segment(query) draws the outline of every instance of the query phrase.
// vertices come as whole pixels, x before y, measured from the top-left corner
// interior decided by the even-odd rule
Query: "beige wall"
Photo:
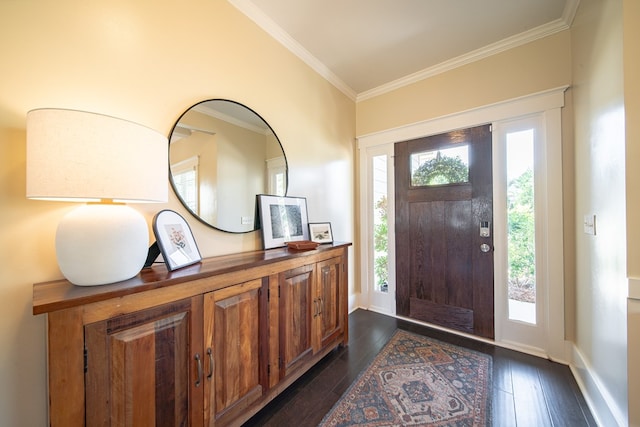
[[[625,155],[623,61],[622,0],[582,0],[572,28],[573,94],[575,117],[576,259],[576,346],[590,375],[583,378],[588,394],[596,396],[600,393],[609,402],[593,399],[605,425],[612,425],[615,419],[627,421],[627,305],[625,185]],[[596,214],[596,236],[582,233],[581,219],[587,214]]]
[[[25,117],[28,110],[40,107],[64,107],[102,113],[135,121],[167,134],[181,113],[195,102],[210,98],[227,98],[246,104],[260,114],[275,130],[286,152],[289,168],[290,194],[307,197],[310,221],[332,221],[335,239],[353,241],[353,142],[355,134],[355,104],[300,61],[224,0],[193,0],[188,3],[116,0],[83,2],[66,0],[51,2],[22,0],[0,2],[0,174],[0,314],[0,426],[46,426],[45,316],[31,316],[32,283],[60,278],[52,246],[57,222],[72,205],[25,200]],[[204,256],[256,249],[260,244],[259,233],[235,235],[213,231],[188,216],[171,192],[169,204],[137,206],[150,219],[154,213],[166,207],[180,212],[188,219]]]
[[[640,99],[640,52],[637,45],[640,38],[640,3],[636,0],[623,0],[623,39],[625,112],[626,148],[626,188],[627,240],[627,266],[628,276],[635,281],[635,299],[629,300],[628,305],[628,323],[627,327],[628,355],[628,392],[629,426],[640,427],[640,363],[640,299],[640,233],[640,223],[636,220],[640,209],[640,169],[637,164],[640,157]]]
[[[626,199],[627,203],[627,237],[627,265],[629,277],[640,278],[640,221],[630,221],[635,218],[640,210],[640,192],[638,188],[640,181],[640,169],[637,164],[640,157],[640,51],[637,44],[640,39],[640,3],[636,0],[623,0],[624,19],[623,26],[624,41],[623,45],[624,65],[624,81],[626,141],[627,183]]]

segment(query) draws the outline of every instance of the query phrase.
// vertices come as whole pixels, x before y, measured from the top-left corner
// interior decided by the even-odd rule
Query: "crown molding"
[[[562,17],[561,19],[570,27],[573,23],[573,21],[577,12],[578,7],[580,3],[580,0],[567,0],[563,13]]]
[[[214,118],[218,119],[253,132],[265,135],[269,135],[273,133],[271,129],[265,121],[265,127],[261,127],[239,118],[221,112],[212,108],[208,107],[202,103],[192,108],[193,110]],[[208,133],[203,130],[194,128],[194,130]],[[216,132],[210,131],[213,135]]]
[[[451,70],[480,60],[528,43],[551,35],[569,28],[563,18],[535,28],[531,30],[502,40],[444,62],[432,67],[430,67],[367,91],[359,93],[356,98],[356,102],[363,101],[420,81]]]
[[[352,100],[355,101],[357,96],[356,92],[352,89],[337,76],[323,63],[314,56],[258,8],[249,0],[228,0],[228,2],[238,9],[242,13],[252,20],[261,28],[295,55]]]
[[[357,103],[383,94],[485,58],[551,35],[570,28],[581,0],[567,0],[562,17],[556,20],[457,57],[366,91],[357,93],[338,77],[323,63],[315,57],[265,14],[250,0],[229,0],[227,1],[252,20],[260,27],[348,97]]]

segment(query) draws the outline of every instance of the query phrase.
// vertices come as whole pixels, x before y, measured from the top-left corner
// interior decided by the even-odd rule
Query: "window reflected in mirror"
[[[171,173],[176,190],[182,197],[182,199],[188,209],[195,213],[199,214],[198,179],[198,156],[194,156],[190,158],[171,165]]]

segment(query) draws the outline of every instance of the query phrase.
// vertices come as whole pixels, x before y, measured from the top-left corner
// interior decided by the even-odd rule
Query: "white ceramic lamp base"
[[[63,217],[58,227],[56,237],[56,252],[58,263],[63,275],[72,283],[79,286],[90,286],[108,284],[128,279],[139,273],[145,262],[148,250],[149,234],[145,219],[139,212],[128,206],[120,204],[87,204],[73,210]]]

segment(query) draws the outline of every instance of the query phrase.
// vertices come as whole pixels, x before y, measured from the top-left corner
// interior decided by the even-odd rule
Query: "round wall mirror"
[[[197,103],[182,114],[172,129],[169,139],[170,182],[181,203],[199,220],[205,224],[222,231],[236,233],[243,233],[258,230],[256,218],[256,194],[286,195],[288,172],[286,158],[280,142],[270,126],[255,112],[242,104],[229,100],[215,99]]]

